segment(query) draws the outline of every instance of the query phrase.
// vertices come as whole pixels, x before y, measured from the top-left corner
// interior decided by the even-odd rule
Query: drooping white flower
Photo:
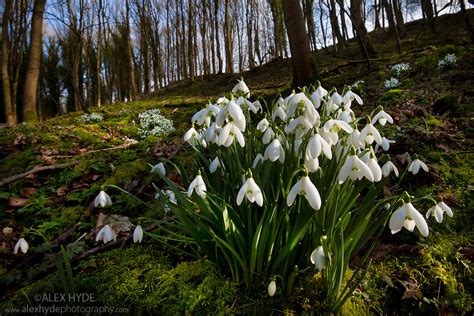
[[[391,161],[387,161],[382,167],[382,175],[385,177],[387,177],[390,173],[392,170],[397,178],[400,175],[397,168]]]
[[[277,160],[277,159],[282,163],[284,162],[285,158],[285,152],[278,138],[276,138],[269,144],[265,150],[264,155],[264,159],[266,160],[268,159],[273,162]]]
[[[382,137],[382,141],[381,146],[384,151],[388,151],[391,143],[395,143],[397,141],[386,139],[388,138]],[[379,145],[378,143],[375,147],[375,151],[377,152],[379,147]]]
[[[153,166],[152,165],[151,173],[159,172],[161,175],[165,176],[166,174],[166,170],[162,162],[161,162],[157,164]]]
[[[439,202],[438,204],[429,209],[427,213],[426,214],[426,218],[429,218],[430,216],[434,216],[437,222],[440,223],[443,221],[443,216],[445,211],[448,216],[453,217],[453,213],[450,207],[443,202]]]
[[[361,148],[365,147],[365,141],[362,141],[360,136],[361,134],[359,130],[358,129],[354,129],[352,133],[350,134],[349,139],[349,143],[357,149],[361,149]]]
[[[350,155],[346,160],[340,171],[339,176],[339,183],[341,184],[349,178],[353,180],[359,180],[364,177],[371,182],[374,182],[374,176],[372,172],[368,166],[356,155]]]
[[[235,122],[230,122],[224,126],[220,131],[220,133],[218,137],[218,145],[229,147],[234,141],[236,139],[241,147],[245,147],[245,140],[243,135],[239,128],[233,123]]]
[[[215,122],[212,122],[209,127],[205,129],[202,136],[203,136],[204,140],[210,143],[217,143],[218,141],[218,135],[216,131],[217,130],[217,126]]]
[[[269,123],[267,119],[265,118],[263,118],[257,125],[257,130],[261,131],[262,133],[266,131],[266,130],[269,126]]]
[[[337,110],[341,104],[342,102],[342,98],[338,92],[336,90],[331,96],[328,101],[326,105],[326,113],[331,113]]]
[[[96,238],[96,242],[98,242],[102,240],[104,244],[113,240],[114,241],[116,241],[117,237],[116,233],[115,232],[111,227],[109,224],[107,224],[102,227],[97,234]]]
[[[194,127],[191,127],[185,134],[183,137],[183,141],[186,142],[188,142],[190,145],[195,146],[200,142],[200,136],[198,132],[196,131]]]
[[[275,121],[277,117],[281,119],[282,121],[286,122],[287,120],[287,115],[284,109],[280,106],[276,106],[273,111],[272,114],[272,120]]]
[[[319,271],[322,271],[325,265],[326,265],[327,259],[324,253],[324,250],[322,246],[319,246],[315,249],[314,249],[310,256],[311,263],[314,264]]]
[[[304,164],[308,171],[312,173],[317,171],[319,167],[319,162],[318,158],[312,158],[310,154],[309,153],[308,146],[307,149],[305,151],[305,157]]]
[[[20,238],[17,242],[14,247],[14,251],[13,252],[15,255],[18,254],[18,250],[20,249],[22,253],[26,254],[29,248],[29,244],[28,243],[24,238]]]
[[[133,236],[133,242],[136,243],[141,243],[143,239],[143,230],[141,226],[139,225],[137,225],[134,231]]]
[[[195,177],[195,178],[190,184],[187,193],[189,198],[192,194],[195,191],[200,197],[205,198],[207,189],[203,179],[201,175],[200,174]]]
[[[375,141],[377,144],[381,145],[382,143],[382,138],[378,130],[374,127],[372,123],[368,123],[361,132],[360,138],[362,142],[366,142],[367,144],[371,144]]]
[[[240,189],[237,196],[237,205],[240,205],[242,202],[244,197],[246,197],[249,202],[254,203],[255,201],[257,205],[262,206],[263,204],[263,196],[261,190],[252,177],[249,177],[244,183]]]
[[[381,180],[382,178],[382,171],[375,157],[372,152],[372,155],[370,159],[368,161],[367,165],[371,171],[372,174],[374,178],[374,181],[377,182]]]
[[[259,100],[256,100],[256,101],[251,104],[253,105],[249,105],[249,109],[254,113],[256,114],[257,113],[260,111],[263,111],[263,108]]]
[[[321,153],[325,153],[324,154],[328,159],[332,159],[332,155],[331,146],[326,140],[317,133],[311,137],[309,143],[308,141],[307,149],[309,156],[313,159],[315,159],[319,157]]]
[[[268,287],[268,295],[272,297],[276,293],[277,285],[276,287],[276,282],[275,278],[273,278],[270,283]]]
[[[100,192],[97,196],[94,201],[94,206],[97,207],[100,205],[102,207],[113,205],[110,197],[105,191],[100,191]]]
[[[345,107],[350,107],[352,101],[354,100],[360,105],[364,104],[363,103],[363,102],[359,95],[358,95],[350,90],[348,90],[344,95],[342,101],[344,103]]]
[[[305,135],[312,127],[311,123],[303,116],[300,116],[295,119],[291,119],[291,121],[287,124],[285,128],[285,132],[289,134],[294,133],[296,138],[298,139]]]
[[[418,159],[416,159],[409,165],[408,170],[408,172],[410,172],[414,175],[415,175],[419,172],[420,168],[420,167],[426,172],[428,172],[428,168],[426,164],[422,161]]]
[[[303,176],[291,189],[287,197],[287,205],[290,206],[293,204],[297,195],[303,194],[306,199],[310,205],[314,210],[319,210],[321,206],[321,199],[318,191],[316,187],[311,181],[308,176]]]
[[[234,124],[238,127],[240,131],[245,131],[246,121],[245,116],[240,106],[235,103],[234,101],[230,101],[227,106],[228,114],[229,112],[230,116],[233,120]]]
[[[415,208],[411,203],[404,203],[401,207],[396,210],[392,215],[389,222],[389,227],[393,235],[394,234],[400,231],[403,226],[408,230],[412,232],[416,226],[418,230],[424,237],[428,237],[429,231],[428,226],[424,218]]]
[[[242,93],[246,98],[250,97],[250,91],[248,87],[244,81],[243,80],[239,80],[237,84],[233,87],[232,92],[233,94]]]
[[[353,132],[353,130],[350,126],[350,125],[343,121],[339,120],[329,119],[324,125],[322,131],[322,136],[326,139],[329,144],[335,145],[338,141],[339,138],[338,133],[340,130],[344,130],[345,132],[349,134]]]
[[[218,157],[216,157],[216,158],[212,160],[209,166],[209,169],[210,173],[214,173],[217,169],[221,167],[221,165],[220,161]]]
[[[264,160],[264,158],[262,154],[260,153],[258,153],[252,164],[252,168],[254,168],[255,169],[259,162],[263,162]]]
[[[305,93],[301,92],[294,95],[288,100],[288,112],[287,110],[288,117],[302,116],[308,121],[311,126],[316,124],[320,119],[319,114],[316,110],[312,102],[308,98]]]
[[[268,127],[265,132],[262,138],[262,140],[263,144],[267,144],[274,138],[275,134],[272,128],[270,127]]]
[[[391,124],[393,124],[393,118],[387,113],[383,110],[382,110],[376,114],[372,119],[373,124],[377,124],[376,123],[378,120],[379,124],[383,126],[388,122]]]

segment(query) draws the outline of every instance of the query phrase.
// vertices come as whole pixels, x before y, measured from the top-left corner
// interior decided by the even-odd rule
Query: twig
[[[63,155],[47,156],[48,158],[57,159],[65,158],[69,158],[86,155],[99,152],[111,151],[119,149],[125,149],[129,147],[135,143],[126,143],[128,144],[119,145],[119,146],[101,149],[93,150],[81,153],[77,155]]]
[[[9,184],[26,177],[26,176],[40,172],[54,170],[62,169],[75,165],[79,164],[81,161],[75,161],[59,164],[47,166],[37,166],[32,169],[27,171],[20,174],[19,174],[5,178],[4,179],[0,181],[0,187]]]

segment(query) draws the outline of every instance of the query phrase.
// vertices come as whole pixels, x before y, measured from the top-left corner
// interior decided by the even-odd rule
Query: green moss
[[[460,108],[460,101],[458,96],[450,94],[446,94],[441,96],[436,99],[432,106],[434,113],[436,113],[440,115],[447,113],[452,114],[456,114],[459,112]]]
[[[400,89],[392,89],[385,92],[384,93],[380,100],[380,101],[383,105],[387,105],[395,103],[398,101],[402,98],[404,94],[404,90]]]
[[[129,162],[124,163],[115,167],[116,168],[114,174],[104,182],[104,185],[123,185],[129,182],[136,176],[149,172],[150,168],[146,162],[141,159],[137,159],[137,160]]]

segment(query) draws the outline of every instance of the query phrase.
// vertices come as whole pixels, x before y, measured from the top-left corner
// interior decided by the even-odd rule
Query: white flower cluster
[[[139,122],[140,126],[139,131],[141,137],[145,138],[150,135],[158,136],[159,135],[166,135],[175,130],[173,126],[173,122],[161,115],[159,109],[151,109],[139,114]]]
[[[401,83],[397,78],[391,77],[390,79],[386,80],[385,79],[384,85],[385,89],[393,89],[398,87],[402,84]]]
[[[409,70],[410,68],[409,64],[407,63],[400,63],[392,66],[391,67],[391,72],[394,77],[398,78],[402,75],[401,74]]]
[[[100,114],[96,113],[86,113],[81,116],[81,118],[82,122],[87,123],[97,123],[103,121],[103,117]]]
[[[452,68],[456,66],[457,58],[455,54],[453,53],[451,54],[447,54],[443,59],[439,60],[438,65],[438,70],[442,70]]]

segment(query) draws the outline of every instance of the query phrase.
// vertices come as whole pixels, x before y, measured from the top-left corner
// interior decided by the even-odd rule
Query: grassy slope
[[[362,313],[402,313],[408,311],[415,314],[453,311],[460,314],[472,311],[473,285],[468,251],[472,251],[473,198],[472,148],[473,132],[471,119],[474,105],[473,80],[474,48],[463,31],[464,26],[459,16],[441,16],[437,23],[438,35],[433,34],[429,28],[417,22],[407,27],[409,33],[402,42],[403,54],[396,53],[396,44],[386,33],[371,34],[382,56],[373,62],[370,71],[364,63],[347,63],[361,58],[355,42],[335,57],[324,51],[317,52],[314,57],[322,75],[324,87],[334,86],[339,89],[358,80],[365,80],[360,89],[365,104],[354,111],[368,113],[380,104],[397,119],[392,135],[398,142],[391,147],[393,155],[416,151],[429,164],[431,171],[421,177],[413,177],[403,185],[419,194],[430,193],[443,197],[453,208],[456,216],[442,225],[431,224],[431,238],[420,240],[416,234],[401,233],[392,237],[389,233],[382,236],[383,247],[377,248],[369,274],[347,307],[347,311]],[[43,257],[42,239],[28,234],[32,249],[27,256],[12,257],[11,248],[23,230],[32,227],[37,228],[52,241],[74,225],[76,230],[63,244],[71,243],[82,235],[87,234],[69,250],[77,254],[94,247],[94,228],[100,211],[89,205],[103,184],[118,185],[149,201],[153,200],[154,190],[150,183],[157,180],[149,171],[148,163],[154,164],[169,156],[180,136],[188,128],[191,115],[202,105],[230,91],[239,75],[221,74],[193,82],[184,81],[173,84],[149,100],[111,106],[93,110],[104,115],[104,122],[96,124],[79,124],[79,113],[56,118],[37,126],[23,126],[0,130],[0,179],[17,174],[36,166],[80,160],[79,164],[70,168],[36,175],[0,188],[1,227],[13,227],[11,236],[0,231],[0,295],[12,304],[25,303],[25,294],[32,298],[35,293],[62,292],[57,275],[51,272],[51,258]],[[309,278],[288,298],[278,295],[270,300],[263,293],[266,281],[245,289],[218,275],[214,267],[205,262],[192,260],[157,242],[148,242],[139,246],[128,245],[82,260],[74,269],[76,292],[94,292],[103,305],[130,306],[137,312],[153,311],[182,313],[186,311],[197,314],[217,311],[244,313],[257,310],[273,311],[292,310],[298,312],[321,309],[317,293],[317,280]],[[242,74],[253,94],[270,100],[278,93],[285,93],[290,89],[291,67],[288,60],[277,60]],[[162,114],[174,120],[176,131],[163,142],[152,137],[124,149],[90,152],[123,145],[127,138],[138,138],[137,118],[139,113],[150,108],[161,108]],[[119,192],[110,190],[115,204],[104,213],[123,215],[135,219],[141,216],[159,217],[160,205],[154,204],[157,210],[148,210]],[[389,66],[400,62],[410,62],[411,70],[402,76],[403,85],[397,90],[385,91],[383,81],[389,78]],[[437,70],[437,61],[449,52],[455,52],[459,60],[456,68],[445,71]],[[447,106],[447,112],[440,116],[432,110],[435,103]],[[190,151],[183,151],[174,160],[186,163],[190,160]],[[28,202],[23,207],[9,206],[15,201]]]

